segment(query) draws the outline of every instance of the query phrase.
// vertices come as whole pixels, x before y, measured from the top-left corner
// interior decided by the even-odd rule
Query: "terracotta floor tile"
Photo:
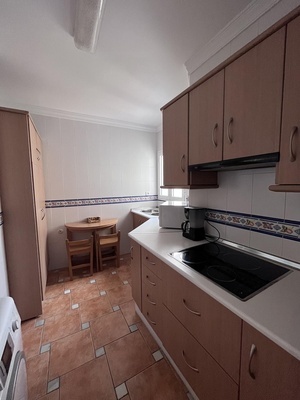
[[[123,281],[128,281],[131,277],[131,272],[129,271],[123,270],[125,271],[118,271],[118,275],[120,279],[123,283]]]
[[[133,300],[130,301],[122,304],[120,304],[120,306],[121,310],[129,326],[130,325],[135,324],[141,321],[139,316],[138,315],[135,310],[135,304]]]
[[[110,303],[107,296],[99,296],[92,299],[85,301],[81,302],[80,305],[79,311],[81,318],[81,322],[84,323],[100,317],[105,314],[109,313],[113,311]]]
[[[114,389],[106,357],[102,356],[89,362],[62,376],[60,382],[60,400],[81,400],[85,399],[90,400],[115,400],[116,398]]]
[[[64,284],[62,283],[57,283],[52,285],[46,286],[45,297],[45,299],[47,299],[59,296],[64,294]]]
[[[91,360],[95,357],[90,330],[91,329],[87,329],[58,340],[52,343],[51,350],[49,372],[49,381],[68,372]]]
[[[22,334],[23,334],[27,331],[33,329],[34,329],[35,325],[35,323],[36,319],[34,319],[36,318],[32,319],[22,322],[21,326]]]
[[[59,390],[60,389],[56,390],[38,399],[41,400],[60,400],[60,397]],[[124,399],[125,398],[121,399],[124,400]],[[30,400],[29,398],[28,400]]]
[[[43,326],[39,327],[38,327],[25,331],[23,334],[23,344],[25,355],[27,360],[32,357],[37,355],[40,353],[40,349],[42,338]]]
[[[67,313],[55,315],[46,319],[45,322],[42,339],[42,344],[49,343],[69,335],[77,332],[81,330],[81,323],[80,316],[77,310],[72,310]]]
[[[28,390],[28,399],[34,400],[46,394],[47,390],[47,382],[49,359],[49,352],[44,353],[26,360],[27,368]]]
[[[79,286],[72,290],[71,291],[71,298],[72,304],[80,303],[87,300],[100,296],[99,290],[96,284],[86,283],[86,284]]]
[[[186,400],[187,396],[184,391],[181,384],[175,376],[165,360],[161,360],[127,381],[126,383],[130,396],[131,400],[141,400],[139,399],[148,400]]]
[[[119,385],[154,363],[154,360],[146,344],[139,331],[136,331],[106,346],[106,353],[115,387]]]
[[[90,280],[95,279],[94,277],[85,277],[83,278],[77,277],[72,281],[68,281],[64,282],[64,285],[66,290],[68,289],[70,290],[78,288],[78,287],[86,284],[90,282]]]
[[[128,326],[120,310],[105,315],[95,320],[91,321],[90,327],[94,344],[94,348],[97,349],[130,333]]]
[[[146,327],[143,322],[138,322],[140,323],[137,323],[138,328],[143,337],[149,348],[151,353],[152,353],[158,350],[159,348],[158,344],[156,342],[152,336],[149,331]]]
[[[117,287],[107,291],[107,294],[109,298],[110,302],[112,306],[119,305],[128,301],[132,300],[132,293],[130,285],[124,285]]]
[[[113,274],[109,273],[111,274],[106,274],[100,277],[96,278],[97,283],[99,290],[107,290],[123,285],[123,283],[122,281],[117,274]]]
[[[71,302],[70,295],[68,294],[59,296],[53,298],[47,299],[43,301],[43,318],[53,315],[67,312],[71,310]]]

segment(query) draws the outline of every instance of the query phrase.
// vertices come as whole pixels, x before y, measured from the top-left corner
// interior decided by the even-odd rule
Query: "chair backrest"
[[[107,244],[112,244],[112,245],[117,243],[120,242],[120,231],[119,231],[115,233],[106,234],[102,234],[96,233],[96,246],[100,246]]]
[[[68,254],[72,255],[81,254],[87,254],[93,251],[93,236],[91,236],[90,239],[79,240],[71,241],[67,239],[66,238],[66,243]]]

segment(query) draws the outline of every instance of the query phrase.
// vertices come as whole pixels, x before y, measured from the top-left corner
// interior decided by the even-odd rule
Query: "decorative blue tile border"
[[[3,225],[3,212],[0,212],[0,226]]]
[[[126,203],[141,202],[154,201],[158,201],[158,195],[145,195],[143,196],[135,196],[113,197],[96,198],[78,199],[54,200],[46,200],[46,208],[51,208],[72,207],[86,206],[97,205],[104,205],[117,204]]]
[[[278,218],[273,218],[234,212],[221,210],[207,209],[206,215],[206,219],[211,222],[216,222],[222,224],[240,228],[243,229],[250,230],[270,235],[300,242],[300,222],[298,221],[285,220]]]

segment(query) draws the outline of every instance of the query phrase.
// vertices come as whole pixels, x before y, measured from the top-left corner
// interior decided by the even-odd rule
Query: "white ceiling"
[[[32,106],[77,113],[98,118],[120,121],[156,128],[161,124],[160,108],[189,85],[187,72],[184,63],[222,29],[231,20],[249,4],[251,0],[168,0],[106,0],[105,8],[96,52],[92,54],[81,51],[75,47],[72,35],[75,10],[75,0],[0,0],[0,105],[20,104],[28,109]]]

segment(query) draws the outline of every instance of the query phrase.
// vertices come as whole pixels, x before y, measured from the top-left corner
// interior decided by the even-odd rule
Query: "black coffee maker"
[[[196,241],[203,240],[205,237],[204,225],[206,208],[190,207],[185,207],[184,210],[186,221],[183,222],[181,226],[183,232],[183,236],[189,239]]]

